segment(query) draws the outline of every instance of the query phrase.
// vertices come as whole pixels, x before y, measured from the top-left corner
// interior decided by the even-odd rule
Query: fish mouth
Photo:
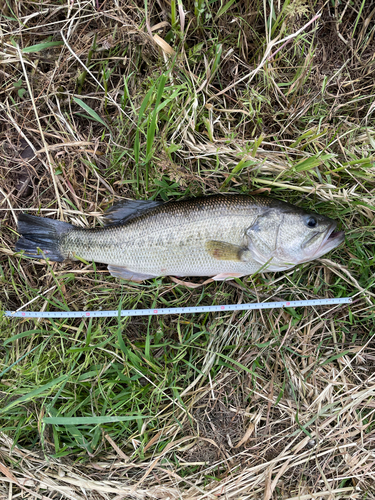
[[[345,233],[342,231],[335,231],[337,224],[335,221],[328,229],[324,238],[321,244],[315,253],[315,258],[319,257],[340,245],[344,241],[345,237]]]
[[[319,258],[325,254],[332,250],[338,246],[344,241],[345,237],[345,233],[342,231],[335,231],[337,224],[336,222],[333,222],[328,228],[325,233],[325,235],[321,243],[316,250],[311,253],[308,250],[308,246],[309,242],[317,236],[316,232],[304,245],[307,250],[305,254],[305,258],[299,263],[307,262]]]

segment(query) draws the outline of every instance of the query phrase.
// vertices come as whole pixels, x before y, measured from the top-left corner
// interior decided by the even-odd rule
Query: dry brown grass
[[[225,12],[225,2],[127,2],[120,0],[17,2],[6,0],[0,7],[0,223],[0,302],[3,309],[31,308],[116,309],[120,297],[124,308],[155,304],[186,305],[345,296],[353,296],[353,306],[329,309],[277,310],[179,318],[86,321],[18,323],[1,320],[0,440],[0,499],[24,498],[53,499],[193,499],[306,500],[375,499],[374,397],[375,393],[374,307],[375,199],[374,53],[375,11],[371,2],[263,2],[233,2]],[[113,280],[102,265],[48,264],[14,256],[17,214],[22,210],[63,219],[78,225],[99,224],[102,212],[116,197],[157,197],[164,199],[225,191],[270,193],[281,199],[316,209],[342,221],[348,240],[334,255],[281,275],[266,274],[232,283],[216,283],[190,290],[169,280],[158,280],[141,288]],[[47,424],[44,418],[131,414],[148,415],[142,422],[74,425]],[[149,135],[161,73],[168,73],[154,139]],[[62,43],[29,52],[26,48],[49,41]],[[136,158],[137,129],[139,138],[139,162]],[[149,91],[149,104],[140,113]],[[149,147],[153,158],[145,162]]]

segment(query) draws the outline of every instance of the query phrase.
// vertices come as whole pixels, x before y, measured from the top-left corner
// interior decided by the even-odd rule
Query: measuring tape
[[[255,310],[278,308],[329,305],[348,304],[352,302],[351,298],[348,297],[344,298],[335,298],[329,299],[327,298],[308,300],[289,301],[239,304],[202,306],[145,309],[97,311],[64,311],[42,312],[20,311],[5,311],[4,315],[8,317],[27,318],[69,318],[102,317],[110,317],[151,316],[173,314],[188,314],[212,312]]]

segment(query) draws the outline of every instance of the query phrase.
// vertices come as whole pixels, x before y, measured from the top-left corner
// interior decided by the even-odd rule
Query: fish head
[[[274,207],[270,207],[267,211],[257,217],[255,223],[246,230],[248,249],[253,259],[266,267],[269,271],[278,271],[288,269],[296,265],[316,259],[338,246],[343,241],[345,236],[342,231],[335,231],[337,225],[336,221],[324,216],[311,212],[307,212],[297,207],[293,207],[288,204],[276,202]]]

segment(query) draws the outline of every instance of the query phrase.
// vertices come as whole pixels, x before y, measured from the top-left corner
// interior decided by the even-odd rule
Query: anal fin
[[[132,271],[124,267],[120,266],[108,265],[108,269],[111,275],[117,278],[124,279],[130,281],[137,282],[139,283],[145,280],[157,277],[157,275],[145,274],[140,273]]]
[[[237,277],[239,278],[246,275],[247,274],[239,273],[231,272],[233,273],[228,272],[230,273],[222,273],[212,277],[212,280],[216,281],[220,281],[232,279]]]

